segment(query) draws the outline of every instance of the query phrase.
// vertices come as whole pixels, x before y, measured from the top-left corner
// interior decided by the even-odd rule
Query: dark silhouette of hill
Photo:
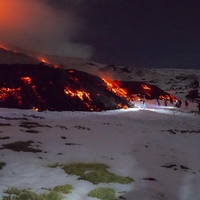
[[[57,69],[46,66],[42,63],[38,65],[16,64],[9,65],[5,64],[0,65],[0,107],[27,109],[35,108],[39,110],[66,111],[96,111],[116,109],[125,106],[131,106],[128,100],[117,95],[108,89],[106,84],[101,78],[76,70],[66,70],[58,68]]]

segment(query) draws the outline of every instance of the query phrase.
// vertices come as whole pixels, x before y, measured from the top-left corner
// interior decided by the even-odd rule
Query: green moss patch
[[[3,194],[8,194],[3,196],[3,200],[61,200],[64,198],[62,194],[66,194],[71,193],[72,187],[72,185],[67,184],[65,185],[59,185],[55,187],[52,189],[45,189],[49,191],[48,192],[48,193],[39,194],[39,195],[32,191],[28,189],[18,190],[20,189],[14,188],[9,188],[3,192],[5,193]],[[42,188],[44,189],[46,188]]]
[[[71,193],[72,189],[73,189],[72,185],[67,184],[65,185],[59,185],[53,188],[53,191],[58,192],[60,192],[66,194]]]
[[[109,188],[95,188],[95,189],[89,192],[88,195],[89,196],[95,198],[97,198],[103,200],[115,200],[116,198],[115,191],[113,189]]]
[[[84,180],[94,183],[92,184],[97,184],[102,182],[105,183],[109,183],[113,182],[123,184],[128,184],[132,182],[134,180],[130,177],[124,177],[116,175],[115,174],[108,171],[108,166],[104,164],[100,163],[72,163],[74,164],[70,164],[62,166],[62,168],[67,174],[71,174],[79,176],[78,180]]]
[[[3,200],[62,200],[63,198],[62,194],[57,192],[55,192],[53,191],[47,194],[48,193],[44,193],[39,195],[34,192],[31,191],[26,189],[20,190],[19,190],[16,188],[10,188],[7,190],[3,192],[8,195],[3,195]]]

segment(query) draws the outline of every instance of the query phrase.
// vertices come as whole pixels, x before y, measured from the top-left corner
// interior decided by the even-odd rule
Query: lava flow
[[[128,100],[130,100],[130,98],[127,92],[127,90],[120,87],[115,83],[111,83],[111,81],[108,81],[103,78],[102,79],[105,83],[106,84],[108,89],[113,92],[117,94],[116,95],[126,98]]]

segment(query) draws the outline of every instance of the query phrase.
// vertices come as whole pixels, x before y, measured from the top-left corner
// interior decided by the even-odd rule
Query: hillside
[[[133,81],[141,81],[153,85],[157,86],[163,90],[175,96],[180,99],[184,100],[186,95],[192,90],[199,90],[200,74],[200,70],[190,69],[184,69],[162,68],[158,69],[152,68],[153,69],[143,68],[139,68],[131,66],[119,66],[103,64],[97,63],[92,61],[79,58],[64,57],[53,55],[49,55],[37,52],[30,51],[21,49],[16,47],[6,47],[1,46],[0,51],[0,64],[37,64],[44,61],[45,65],[57,68],[59,67],[65,69],[76,69],[82,71],[105,78],[110,80]]]

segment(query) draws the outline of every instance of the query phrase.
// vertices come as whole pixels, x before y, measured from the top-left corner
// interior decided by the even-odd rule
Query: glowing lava
[[[30,86],[33,92],[37,97],[40,102],[45,103],[46,102],[38,93],[36,89],[36,86],[32,84],[32,78],[30,77],[21,77],[21,79],[25,84]]]
[[[14,97],[14,100],[15,98],[18,102],[18,105],[21,105],[22,103],[21,97],[20,95],[21,89],[20,87],[16,88],[9,88],[3,87],[1,88],[0,89],[0,102],[4,102],[5,101],[10,97]]]
[[[29,77],[21,77],[21,80],[26,84],[32,84],[32,79]]]
[[[112,83],[108,81],[103,78],[102,79],[105,83],[106,84],[108,89],[113,92],[117,95],[121,97],[123,97],[127,99],[128,100],[130,100],[130,97],[128,95],[127,90],[124,89],[115,84]]]
[[[81,100],[85,100],[85,98],[89,100],[90,102],[91,100],[90,95],[91,94],[83,91],[77,90],[74,91],[74,92],[67,87],[66,86],[64,90],[65,94],[69,95],[73,97],[77,97],[81,99]]]
[[[71,90],[67,87],[65,87],[64,91],[66,95],[70,95],[72,97],[77,97],[82,100],[87,107],[91,110],[94,110],[93,107],[88,103],[91,102],[90,93],[83,91],[77,90],[73,91]]]
[[[151,88],[144,84],[142,85],[143,89],[147,90],[151,90]]]

